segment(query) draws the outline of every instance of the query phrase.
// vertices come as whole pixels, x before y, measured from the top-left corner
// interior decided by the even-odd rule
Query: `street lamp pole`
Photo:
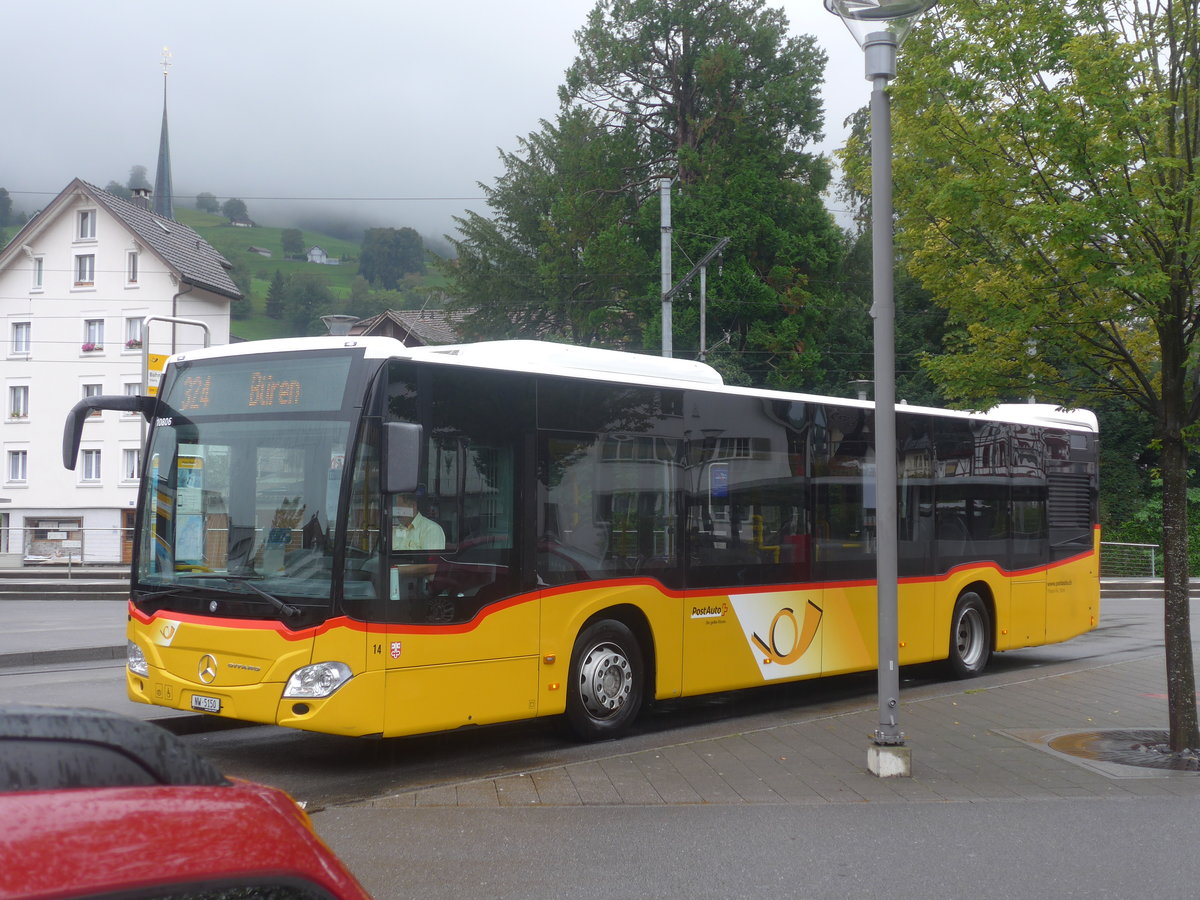
[[[896,435],[894,273],[891,115],[887,84],[896,74],[897,51],[914,23],[937,0],[824,0],[826,8],[842,19],[864,51],[867,79],[872,82],[871,109],[873,320],[875,399],[876,551],[879,719],[868,754],[868,770],[880,777],[911,776],[911,753],[899,728],[897,439]]]

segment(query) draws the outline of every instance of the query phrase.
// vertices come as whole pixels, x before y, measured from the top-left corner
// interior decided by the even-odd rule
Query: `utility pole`
[[[663,300],[664,306],[664,335],[669,321],[670,303],[677,294],[691,283],[698,273],[701,277],[701,322],[700,359],[704,359],[706,351],[706,324],[705,320],[706,292],[706,276],[707,266],[713,258],[722,253],[731,239],[726,237],[719,240],[697,264],[673,286],[669,287],[664,280]],[[665,348],[669,346],[668,338],[664,337],[664,356],[669,356]],[[669,278],[669,273],[664,270],[664,279]]]

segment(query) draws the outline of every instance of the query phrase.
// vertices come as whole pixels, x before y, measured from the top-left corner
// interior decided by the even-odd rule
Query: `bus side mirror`
[[[158,398],[144,395],[99,395],[84,398],[75,404],[68,414],[64,428],[62,448],[63,466],[71,471],[75,469],[84,423],[93,410],[109,410],[141,413],[148,421],[152,418]]]
[[[383,463],[381,467],[382,491],[389,494],[404,493],[415,493],[419,484],[419,466],[423,438],[421,425],[407,423],[390,422],[385,424],[383,438]]]

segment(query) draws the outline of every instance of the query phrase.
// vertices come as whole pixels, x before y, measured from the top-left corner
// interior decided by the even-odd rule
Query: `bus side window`
[[[688,400],[695,419],[686,454],[690,488],[687,505],[688,586],[759,585],[804,581],[811,577],[812,546],[809,517],[808,438],[802,429],[805,413],[804,404],[730,403],[727,398],[697,396]]]
[[[677,441],[662,436],[619,434],[599,435],[545,435],[540,443],[539,460],[541,501],[536,552],[538,577],[546,584],[566,584],[595,578],[663,574],[677,565],[676,528]]]

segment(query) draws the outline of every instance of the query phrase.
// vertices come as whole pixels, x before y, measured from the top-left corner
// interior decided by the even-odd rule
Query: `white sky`
[[[8,97],[0,146],[0,186],[8,189],[18,207],[37,208],[77,176],[102,186],[114,179],[124,184],[132,165],[145,165],[153,182],[159,134],[162,90],[162,47],[170,47],[169,122],[176,205],[191,205],[198,191],[245,198],[252,214],[272,221],[300,208],[299,202],[270,203],[252,198],[425,198],[386,201],[375,199],[335,205],[382,225],[411,225],[430,235],[452,230],[451,214],[484,207],[478,198],[478,182],[490,183],[501,171],[496,150],[515,150],[516,142],[558,111],[556,90],[576,53],[574,38],[594,0],[444,0],[428,3],[364,0],[269,2],[265,0],[104,0],[43,0],[6,7],[0,79]],[[819,148],[830,152],[845,139],[841,121],[870,98],[859,49],[844,26],[816,0],[773,0],[786,11],[793,33],[813,33],[830,57],[825,90],[826,140]]]

